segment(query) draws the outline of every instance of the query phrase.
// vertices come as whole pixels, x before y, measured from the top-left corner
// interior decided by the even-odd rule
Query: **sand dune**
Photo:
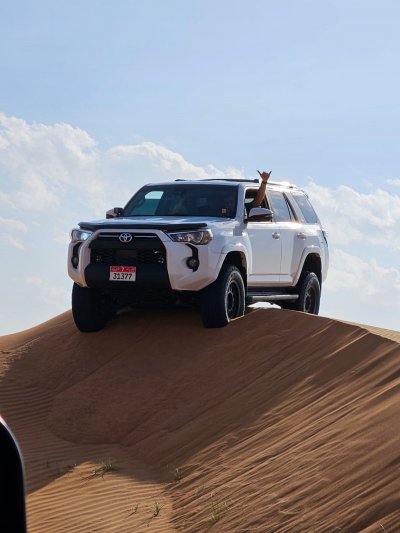
[[[220,330],[203,330],[197,314],[180,310],[173,313],[148,311],[126,313],[100,333],[85,335],[76,332],[69,312],[31,330],[0,338],[0,411],[12,428],[22,448],[26,465],[29,531],[44,533],[174,531],[267,532],[400,531],[400,421],[400,333],[354,325],[293,312],[272,309],[258,310]]]

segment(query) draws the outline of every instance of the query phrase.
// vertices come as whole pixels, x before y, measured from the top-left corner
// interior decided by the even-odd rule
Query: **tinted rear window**
[[[307,197],[304,193],[297,191],[292,191],[291,193],[296,202],[300,209],[306,222],[310,224],[314,224],[319,223],[318,217]]]
[[[274,221],[278,222],[281,221],[291,221],[292,219],[291,213],[288,205],[286,200],[284,196],[281,192],[277,191],[269,191],[269,196],[271,201],[272,207],[274,214]]]

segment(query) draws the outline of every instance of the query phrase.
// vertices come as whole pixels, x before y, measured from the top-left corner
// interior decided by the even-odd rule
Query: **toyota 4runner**
[[[84,332],[100,330],[119,309],[129,306],[156,304],[173,305],[179,303],[199,306],[204,327],[221,327],[244,314],[246,305],[261,301],[275,303],[284,308],[317,314],[319,310],[321,286],[327,275],[329,256],[326,234],[305,192],[292,184],[269,181],[261,207],[251,207],[259,186],[259,180],[212,180],[192,181],[178,180],[173,182],[150,184],[142,187],[123,208],[115,208],[108,211],[104,220],[82,222],[72,231],[68,255],[68,272],[74,283],[72,293],[72,312],[77,328]]]

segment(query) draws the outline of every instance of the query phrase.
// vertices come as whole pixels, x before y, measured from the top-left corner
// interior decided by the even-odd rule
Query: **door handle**
[[[307,237],[305,233],[301,232],[299,232],[298,234],[297,232],[297,237],[302,240],[306,239]]]
[[[278,240],[276,239],[280,239],[280,234],[281,233],[276,232],[272,233],[272,238]]]

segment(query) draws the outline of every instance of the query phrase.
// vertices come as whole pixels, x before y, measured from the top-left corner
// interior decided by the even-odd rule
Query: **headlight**
[[[194,231],[188,232],[170,233],[168,232],[167,234],[172,240],[176,242],[189,243],[199,245],[203,245],[208,243],[213,237],[211,230],[207,229],[207,230]]]
[[[71,232],[71,240],[74,242],[78,242],[85,241],[94,233],[86,230],[74,229]]]

